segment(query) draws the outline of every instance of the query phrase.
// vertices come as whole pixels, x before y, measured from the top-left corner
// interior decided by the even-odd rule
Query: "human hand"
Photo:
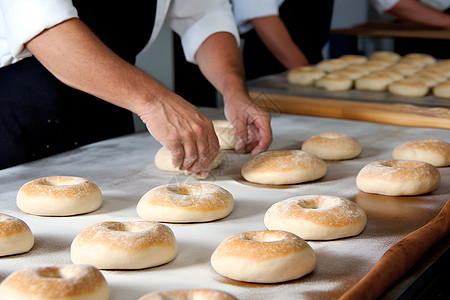
[[[235,148],[238,152],[251,153],[251,155],[255,155],[266,150],[270,145],[272,141],[272,131],[270,125],[270,118],[269,114],[254,103],[247,97],[243,97],[240,99],[233,99],[230,105],[225,102],[225,114],[227,118],[233,125],[235,129]]]
[[[164,95],[160,100],[149,103],[144,111],[138,114],[146,125],[152,136],[168,149],[171,154],[173,165],[181,170],[185,170],[188,175],[194,174],[202,178],[206,177],[219,150],[218,140],[213,128],[211,121],[205,116],[194,106],[175,94],[170,92]]]

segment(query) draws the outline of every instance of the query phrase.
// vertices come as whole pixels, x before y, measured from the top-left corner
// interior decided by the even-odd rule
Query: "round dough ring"
[[[265,214],[264,221],[266,228],[273,230],[284,230],[293,233],[306,240],[330,240],[348,237],[358,235],[365,227],[367,220],[365,212],[355,203],[349,200],[339,197],[320,195],[307,195],[293,197],[276,203],[269,208]]]
[[[279,150],[277,151],[268,151],[260,153],[249,160],[242,166],[241,173],[244,179],[250,182],[265,184],[295,184],[318,179],[325,175],[327,168],[326,163],[321,159],[304,151],[298,150]]]
[[[150,293],[143,296],[138,299],[139,300],[192,300],[237,300],[237,298],[228,293],[222,291],[209,289],[180,289],[178,290],[169,290],[157,292]]]
[[[11,255],[28,252],[32,248],[34,244],[34,237],[30,229],[25,222],[18,218],[8,215],[0,213],[0,257],[3,256]]]
[[[45,216],[66,216],[82,214],[97,210],[101,205],[103,201],[102,194],[99,188],[92,182],[84,178],[68,176],[50,176],[36,179],[24,184],[20,189],[17,195],[17,206],[23,211],[29,214]]]
[[[416,161],[396,160],[381,160],[370,163],[362,168],[357,175],[356,180],[357,187],[364,192],[391,196],[414,195],[424,194],[434,190],[440,185],[440,173],[437,168],[428,163]]]
[[[73,263],[78,264],[87,264],[92,265],[100,269],[140,269],[152,267],[164,264],[173,260],[176,255],[177,251],[176,239],[171,229],[165,225],[147,221],[125,222],[116,222],[107,221],[100,222],[89,227],[76,236],[71,245],[71,258]]]
[[[61,266],[39,267],[20,270],[13,273],[6,278],[0,285],[0,299],[16,300],[31,299],[68,299],[91,300],[107,300],[109,297],[109,287],[104,277],[95,267],[88,265],[63,265]]]
[[[169,184],[156,187],[147,192],[140,200],[137,206],[137,212],[140,217],[146,220],[153,221],[178,223],[207,222],[223,218],[230,214],[234,205],[234,200],[232,195],[228,191],[217,185],[208,183],[199,183],[195,184]]]
[[[233,235],[224,240],[216,249],[211,256],[211,263],[216,272],[226,277],[240,281],[262,283],[271,283],[282,282],[299,278],[313,271],[316,259],[313,249],[302,239],[294,234],[283,231],[252,231]]]
[[[341,160],[350,159],[358,156],[361,152],[361,146],[357,139],[353,137],[340,133],[321,133],[312,136],[304,141],[302,145],[302,150],[307,152],[313,154],[322,159],[331,160]]]
[[[444,167],[450,165],[450,144],[444,141],[436,139],[431,138],[423,139],[409,141],[401,144],[394,148],[393,153],[393,159],[410,160],[421,161],[426,162],[436,167]]]

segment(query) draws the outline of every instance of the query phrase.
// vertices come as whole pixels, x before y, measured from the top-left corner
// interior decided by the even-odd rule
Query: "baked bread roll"
[[[402,96],[411,97],[422,97],[426,95],[428,93],[429,89],[425,84],[416,80],[399,80],[389,85],[388,89],[391,94]]]
[[[355,88],[359,90],[374,91],[386,91],[388,87],[393,81],[391,77],[387,75],[378,75],[368,74],[370,75],[366,75],[359,78],[355,81]]]

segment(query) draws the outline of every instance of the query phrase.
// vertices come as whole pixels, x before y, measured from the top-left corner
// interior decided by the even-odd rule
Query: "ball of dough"
[[[390,70],[395,70],[399,72],[405,76],[410,76],[418,72],[421,68],[416,66],[405,63],[397,63],[388,68]]]
[[[349,200],[339,197],[320,195],[307,195],[305,196],[296,196],[274,204],[267,211],[264,218],[264,222],[267,229],[274,230],[283,230],[293,233],[306,240],[329,240],[336,239],[358,235],[365,227],[367,220],[365,212],[355,203]]]
[[[297,68],[296,68],[289,71],[287,75],[287,79],[289,83],[303,85],[307,86],[314,85],[316,81],[326,74],[326,72],[317,68],[309,66],[305,66]]]
[[[318,80],[316,82],[316,87],[323,88],[329,91],[341,91],[348,90],[352,88],[353,82],[349,77],[341,75],[331,73],[322,77]]]
[[[434,96],[441,98],[450,98],[450,81],[445,81],[445,82],[438,84],[437,85],[433,87],[432,92]]]
[[[353,65],[355,64],[357,65],[365,63],[368,60],[367,57],[366,57],[362,55],[356,55],[348,54],[346,55],[342,55],[339,59],[343,60],[349,64],[349,65]]]
[[[397,53],[390,51],[374,51],[369,57],[370,60],[374,60],[381,59],[390,60],[394,62],[396,62],[400,60],[402,56]]]
[[[414,195],[424,194],[434,190],[440,185],[440,173],[438,169],[430,164],[424,162],[400,160],[383,160],[370,163],[362,168],[359,172],[356,178],[356,185],[362,192],[393,196]]]
[[[35,215],[48,216],[67,216],[88,213],[96,210],[101,206],[103,199],[100,189],[92,182],[84,178],[68,176],[51,176],[36,179],[24,184],[20,189],[17,195],[17,206],[24,212]]]
[[[429,89],[426,85],[421,82],[414,80],[399,80],[389,85],[388,90],[391,94],[398,95],[398,96],[415,97],[422,97],[426,95],[428,93]]]
[[[8,215],[0,213],[0,256],[4,256],[28,252],[32,248],[34,244],[34,237],[30,229],[25,222],[15,217]]]
[[[402,57],[403,58],[399,61],[402,62],[406,62],[412,64],[414,64],[420,66],[432,65],[436,63],[436,59],[431,55],[423,53],[409,53]]]
[[[6,278],[0,285],[0,300],[21,300],[25,299],[40,300],[58,299],[62,300],[66,299],[87,300],[107,300],[109,297],[109,287],[104,277],[95,267],[87,265],[64,265],[60,266],[38,267],[20,270],[13,273]]]
[[[178,168],[173,166],[170,152],[165,147],[161,147],[157,152],[154,158],[154,161],[155,165],[159,170],[171,172],[184,172]],[[213,169],[218,168],[222,162],[223,154],[220,150],[211,167],[211,169]]]
[[[240,281],[262,283],[271,283],[282,282],[299,278],[313,271],[316,259],[313,249],[301,238],[291,233],[282,231],[252,231],[233,235],[226,239],[216,248],[211,257],[211,263],[216,272],[226,277]]]
[[[76,236],[71,245],[71,258],[73,263],[78,264],[87,264],[92,265],[100,269],[140,269],[147,268],[164,264],[173,260],[177,252],[177,247],[175,237],[171,229],[165,225],[147,221],[125,222],[111,222],[105,221],[93,225],[89,227]]]
[[[159,186],[148,191],[140,200],[137,206],[137,212],[140,217],[146,220],[154,221],[180,223],[201,222],[207,222],[223,218],[230,214],[234,205],[234,200],[232,194],[218,185],[206,183],[198,183],[194,184],[171,184]]]
[[[391,77],[386,75],[380,75],[368,74],[370,75],[366,75],[359,78],[355,81],[355,88],[359,90],[374,91],[386,91],[388,87],[393,81]]]
[[[215,133],[216,131],[217,138],[219,142],[220,149],[228,150],[229,149],[234,149],[234,145],[235,143],[234,139],[236,134],[232,123],[225,120],[214,120],[212,121],[214,128]],[[218,167],[220,165],[220,161],[219,163]]]
[[[343,60],[339,59],[326,59],[328,60],[323,60],[319,62],[316,66],[319,70],[321,70],[325,72],[332,72],[337,70],[342,69],[348,66],[350,64],[349,63]]]
[[[426,162],[436,167],[444,167],[450,165],[450,144],[444,141],[432,138],[427,138],[416,140],[408,141],[397,146],[393,151],[393,158],[401,160],[410,160],[421,161]]]
[[[243,178],[250,182],[265,184],[294,184],[319,179],[325,175],[327,168],[326,163],[321,159],[304,151],[298,150],[281,150],[279,151],[269,151],[260,153],[252,158],[243,165],[241,172]]]
[[[228,293],[222,291],[209,289],[182,289],[178,290],[169,290],[157,292],[150,293],[145,295],[137,300],[237,300],[237,298]]]
[[[353,137],[340,133],[320,133],[322,134],[317,134],[305,140],[302,145],[302,150],[307,152],[313,154],[322,159],[333,160],[337,160],[350,159],[355,157],[359,155],[361,151],[361,146],[357,139]]]

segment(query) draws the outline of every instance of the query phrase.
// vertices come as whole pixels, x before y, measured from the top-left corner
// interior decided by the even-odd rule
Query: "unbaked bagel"
[[[4,256],[11,255],[28,252],[32,248],[34,244],[34,237],[30,229],[26,223],[20,219],[9,215],[0,213],[0,256]]]
[[[169,290],[157,292],[150,293],[143,296],[137,300],[237,300],[237,298],[228,293],[222,291],[209,289],[181,289],[177,290]]]
[[[216,248],[211,257],[211,264],[215,271],[223,276],[240,281],[260,283],[271,283],[282,282],[299,278],[313,271],[316,259],[313,249],[302,239],[294,234],[283,231],[254,231],[235,234],[227,238]]]
[[[208,183],[196,183],[192,184],[169,184],[156,187],[147,192],[140,200],[137,206],[137,212],[140,217],[146,220],[154,221],[180,223],[201,222],[207,222],[223,218],[230,214],[234,205],[234,199],[230,192],[217,185]]]
[[[394,148],[393,153],[393,158],[395,159],[408,160],[423,161],[428,163],[436,167],[444,167],[450,165],[450,144],[444,141],[432,138],[427,138],[425,139],[421,139],[409,141],[401,144]]]
[[[302,145],[302,150],[307,152],[313,154],[322,159],[331,160],[339,160],[350,159],[355,157],[359,155],[361,151],[361,146],[357,139],[353,137],[340,133],[321,133],[312,136],[305,140]]]
[[[8,276],[0,285],[0,300],[22,300],[26,299],[39,300],[47,300],[54,299],[63,300],[67,299],[86,300],[107,300],[109,297],[109,287],[104,277],[95,267],[87,265],[62,265],[60,266],[38,267],[25,269],[17,271]]]
[[[352,88],[353,83],[352,79],[347,76],[340,75],[338,74],[331,73],[322,77],[316,81],[316,87],[323,88],[329,91],[341,91],[348,90]]]
[[[310,85],[314,85],[318,79],[319,79],[326,74],[326,72],[317,68],[310,66],[305,66],[297,68],[296,68],[289,71],[287,75],[287,79],[289,83],[296,84],[310,86]]]
[[[92,225],[77,235],[71,245],[71,258],[73,263],[78,264],[87,264],[92,265],[100,269],[140,269],[147,268],[164,264],[173,260],[177,252],[177,247],[175,237],[171,229],[165,225],[147,221],[125,222],[121,222],[105,221]]]
[[[278,151],[268,151],[260,153],[252,158],[243,165],[241,172],[244,179],[250,182],[265,184],[292,184],[315,180],[324,176],[327,169],[326,163],[321,159],[304,151],[298,150],[280,150]]]
[[[94,183],[84,178],[68,176],[51,176],[36,179],[24,184],[20,189],[17,195],[17,206],[24,212],[35,215],[48,216],[67,216],[87,213],[97,210],[101,205],[103,200],[101,191]]]
[[[274,204],[267,211],[264,218],[265,227],[271,230],[284,230],[293,233],[306,240],[329,240],[353,236],[357,235],[362,232],[366,224],[367,218],[363,210],[355,203],[349,200],[339,197],[320,195],[307,195],[303,196],[296,196]]]
[[[357,187],[364,192],[391,196],[414,195],[424,194],[434,190],[440,185],[440,173],[437,168],[425,162],[400,160],[382,160],[370,163],[362,168],[357,175],[356,180]]]

